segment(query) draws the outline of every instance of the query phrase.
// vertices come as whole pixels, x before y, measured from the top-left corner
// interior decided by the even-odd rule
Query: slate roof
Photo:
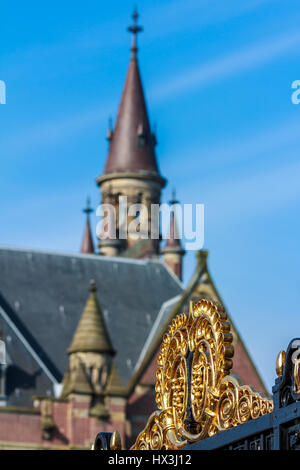
[[[158,334],[160,338],[160,341],[166,331],[167,331],[166,322],[170,323],[171,314],[178,303],[181,299],[182,293],[179,294],[163,303],[160,310],[150,331],[147,339],[142,349],[135,367],[135,372],[138,370],[149,350],[151,350],[152,343]]]
[[[117,366],[122,382],[126,385],[130,379],[145,343],[163,303],[183,292],[183,286],[159,260],[133,260],[121,258],[108,258],[96,255],[53,253],[22,249],[0,247],[0,305],[50,371],[60,383],[68,363],[67,349],[70,344],[87,299],[90,280],[94,279],[97,286],[97,296],[116,355]]]

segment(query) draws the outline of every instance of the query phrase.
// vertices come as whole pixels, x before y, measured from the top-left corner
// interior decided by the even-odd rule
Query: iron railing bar
[[[236,442],[242,441],[244,439],[250,439],[251,437],[273,428],[273,421],[272,417],[273,413],[268,414],[230,429],[192,444],[189,444],[183,449],[188,450],[211,450],[234,444]]]

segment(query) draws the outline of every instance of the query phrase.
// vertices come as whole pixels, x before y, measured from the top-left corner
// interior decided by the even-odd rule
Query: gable
[[[73,255],[4,248],[0,248],[0,302],[5,302],[9,307],[14,323],[18,323],[29,343],[34,345],[59,383],[67,367],[68,359],[66,350],[70,344],[87,299],[90,279],[94,279],[96,283],[98,300],[104,316],[109,334],[114,348],[117,352],[116,361],[122,382],[126,385],[132,374],[141,351],[163,303],[167,300],[181,293],[183,289],[181,283],[174,278],[160,261],[146,260],[130,260],[122,258],[108,258],[95,255]]]
[[[208,253],[204,251],[198,251],[197,256],[198,260],[196,269],[187,288],[182,292],[181,296],[169,300],[165,305],[165,313],[160,321],[156,321],[151,332],[152,340],[147,342],[143,356],[143,361],[138,362],[139,368],[134,376],[136,380],[131,382],[131,391],[137,382],[149,384],[152,379],[155,381],[155,374],[157,362],[156,360],[163,337],[167,330],[168,326],[176,315],[182,313],[189,314],[189,301],[198,301],[203,298],[205,298],[215,303],[224,304],[217,290],[208,270],[206,260]],[[233,343],[235,350],[233,362],[233,372],[246,384],[253,385],[256,390],[260,392],[267,393],[265,386],[250,356],[247,351],[246,347],[229,315],[228,319],[231,324],[231,331],[233,335]]]

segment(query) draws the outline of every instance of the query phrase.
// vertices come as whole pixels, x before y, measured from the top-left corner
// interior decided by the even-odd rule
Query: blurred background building
[[[188,312],[189,301],[203,298],[223,303],[211,277],[207,265],[208,251],[195,252],[196,268],[186,288],[181,282],[185,250],[177,235],[176,218],[173,211],[170,219],[169,238],[164,244],[158,239],[132,237],[130,232],[127,240],[107,236],[99,240],[99,247],[94,247],[94,231],[90,219],[91,208],[88,202],[85,210],[86,218],[80,253],[60,253],[0,247],[0,322],[7,349],[7,363],[1,366],[0,446],[24,448],[55,447],[89,447],[98,430],[119,430],[128,446],[143,427],[149,415],[155,408],[155,374],[160,343],[168,324],[177,313]],[[128,28],[132,36],[131,52],[127,74],[115,125],[110,124],[107,135],[109,146],[105,167],[102,174],[97,178],[101,200],[118,208],[120,197],[126,196],[129,204],[143,204],[148,207],[161,202],[161,193],[167,181],[160,173],[156,152],[157,141],[154,130],[150,125],[138,61],[137,33],[141,31],[135,11],[132,25]],[[235,353],[233,372],[247,384],[251,384],[259,391],[266,391],[263,383],[236,328],[233,324]],[[116,222],[117,235],[121,222],[117,218]],[[109,234],[109,227],[103,226],[103,231]],[[170,204],[177,203],[174,197]]]

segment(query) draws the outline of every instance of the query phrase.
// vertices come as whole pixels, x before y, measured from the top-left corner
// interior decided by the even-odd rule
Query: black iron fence
[[[230,429],[203,440],[186,446],[185,450],[212,450],[216,449],[225,450],[300,450],[300,339],[295,339],[290,342],[287,352],[281,351],[278,356],[276,368],[278,376],[272,389],[273,394],[274,408],[273,412]]]
[[[274,408],[273,412],[264,415],[233,427],[227,430],[193,443],[189,443],[182,449],[187,451],[192,450],[296,450],[300,449],[300,339],[294,339],[290,343],[286,352],[282,351],[278,354],[276,369],[278,376],[272,389],[273,395]],[[106,450],[121,449],[122,444],[118,433],[98,433],[93,447],[96,451],[101,449]]]

